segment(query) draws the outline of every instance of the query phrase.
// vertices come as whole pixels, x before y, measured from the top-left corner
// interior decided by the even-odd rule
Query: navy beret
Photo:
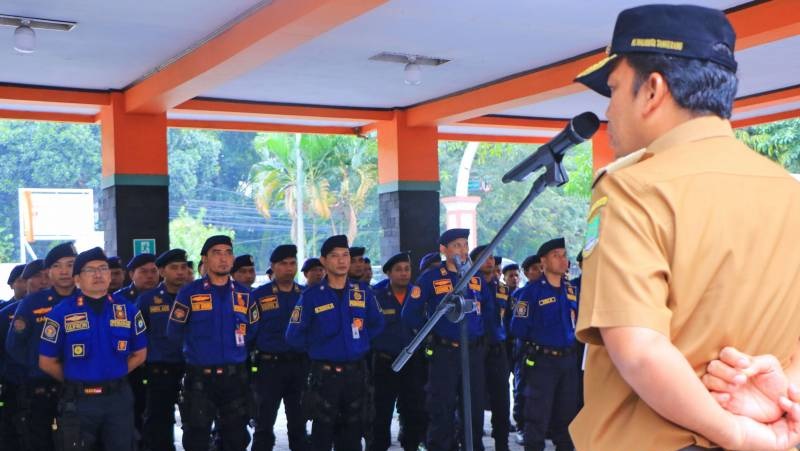
[[[122,262],[120,257],[116,256],[113,256],[108,258],[108,262],[110,270],[111,269],[122,269],[123,267]]]
[[[149,263],[156,263],[156,255],[149,253],[143,253],[133,257],[127,264],[127,271],[135,271],[136,269]]]
[[[216,235],[208,238],[202,247],[201,251],[201,255],[205,256],[210,248],[216,245],[226,245],[232,248],[233,244],[231,238],[226,235]]]
[[[351,247],[350,246],[349,251],[351,258],[353,257],[357,257],[362,256],[365,254],[365,247]]]
[[[21,275],[22,279],[28,279],[36,275],[41,271],[46,269],[44,262],[45,261],[41,259],[37,259],[30,262],[26,265]]]
[[[108,259],[103,250],[99,247],[95,247],[81,253],[77,255],[73,268],[73,276],[78,275],[86,264],[93,261],[102,261],[107,263]]]
[[[440,264],[441,262],[441,256],[439,252],[432,252],[423,256],[421,260],[420,259],[419,269],[421,272],[430,267],[433,263]]]
[[[391,270],[394,265],[401,262],[406,262],[410,263],[411,261],[410,254],[406,252],[402,252],[404,253],[399,253],[395,255],[390,258],[383,264],[382,269],[383,273],[388,274]]]
[[[533,265],[533,264],[540,263],[541,259],[539,255],[535,254],[527,257],[524,259],[521,265],[523,269],[523,271],[527,271],[529,267]]]
[[[480,245],[476,247],[469,253],[470,260],[475,261],[487,246],[488,245]]]
[[[553,250],[560,249],[566,249],[565,238],[557,238],[546,242],[541,245],[537,253],[540,257],[544,257],[548,253]]]
[[[187,262],[187,254],[185,250],[177,248],[171,249],[159,255],[155,261],[156,266],[160,268],[166,267],[169,264],[175,262]]]
[[[454,240],[462,238],[467,239],[470,233],[469,229],[457,228],[453,228],[455,229],[450,229],[441,234],[438,244],[446,246]]]
[[[640,6],[624,10],[618,15],[611,43],[607,50],[607,57],[584,71],[576,77],[576,81],[585,85],[599,94],[610,97],[607,79],[614,65],[610,63],[621,54],[632,53],[650,53],[670,55],[676,57],[714,62],[735,73],[738,68],[733,53],[736,38],[734,30],[726,16],[722,11],[705,7],[690,5],[661,5]]]
[[[45,258],[45,264],[46,268],[49,268],[59,260],[59,259],[67,257],[76,257],[78,254],[73,242],[66,242],[58,245],[51,249],[47,254]]]
[[[514,263],[510,263],[512,264],[508,264],[502,268],[502,272],[504,273],[508,271],[515,270],[519,271],[518,270],[520,269],[518,264]]]
[[[194,261],[187,261],[187,265],[190,269],[194,270]]]
[[[276,247],[271,254],[270,259],[270,263],[275,263],[288,258],[297,256],[297,246],[293,244],[284,244]]]
[[[234,260],[233,265],[231,269],[231,273],[234,273],[240,269],[244,267],[255,267],[254,259],[252,255],[248,254],[242,254],[244,255],[237,256]]]
[[[336,235],[330,237],[326,239],[321,248],[321,256],[327,256],[333,249],[338,248],[344,248],[349,249],[349,245],[347,237],[344,235]]]
[[[21,277],[23,273],[26,266],[25,264],[19,264],[14,267],[11,271],[7,282],[8,285],[13,285],[14,282]]]
[[[304,263],[302,267],[301,272],[305,273],[312,269],[316,267],[323,267],[320,260],[317,258],[308,258]]]

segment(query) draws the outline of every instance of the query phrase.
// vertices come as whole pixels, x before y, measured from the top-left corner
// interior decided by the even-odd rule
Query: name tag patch
[[[315,313],[317,314],[334,309],[334,305],[333,303],[330,303],[316,307],[315,308]]]
[[[191,308],[192,311],[209,311],[213,308],[211,296],[208,294],[199,294],[190,296]]]
[[[268,311],[275,310],[279,308],[279,302],[277,296],[268,296],[263,298],[259,299],[259,303],[262,311]]]
[[[543,306],[551,304],[556,302],[556,298],[555,297],[551,297],[549,298],[543,299],[538,301],[539,306]]]
[[[154,313],[165,313],[170,311],[170,307],[171,306],[162,304],[163,305],[154,305],[149,307],[149,311],[151,314]]]
[[[90,328],[88,320],[87,312],[81,312],[83,313],[78,313],[67,315],[64,317],[65,332],[69,333],[81,330],[87,330]]]
[[[440,279],[433,282],[435,295],[437,295],[450,293],[453,288],[451,279]]]

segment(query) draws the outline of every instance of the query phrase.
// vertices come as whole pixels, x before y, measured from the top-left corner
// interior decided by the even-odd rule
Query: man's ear
[[[637,97],[641,100],[643,108],[642,113],[645,117],[652,115],[657,110],[664,105],[664,104],[671,96],[668,85],[662,74],[653,71],[647,78],[640,88]]]

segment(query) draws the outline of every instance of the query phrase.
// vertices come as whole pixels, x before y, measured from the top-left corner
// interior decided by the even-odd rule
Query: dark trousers
[[[433,354],[429,361],[429,375],[426,387],[427,398],[426,405],[429,417],[427,436],[427,447],[429,451],[451,451],[455,446],[456,436],[455,412],[462,409],[460,400],[461,396],[461,361],[459,348],[435,343],[432,347]],[[483,429],[483,412],[485,392],[485,375],[484,371],[485,347],[481,345],[470,346],[470,373],[472,422],[474,450],[483,451],[482,441]]]
[[[15,423],[17,412],[17,394],[19,387],[15,384],[3,382],[0,391],[0,451],[16,451],[21,449],[20,442],[20,435]]]
[[[133,370],[128,376],[128,380],[131,388],[134,400],[134,422],[137,435],[137,439],[141,439],[143,428],[143,424],[144,412],[146,407],[147,389],[147,370],[146,365],[142,365]]]
[[[203,368],[187,366],[181,392],[180,408],[183,432],[182,443],[185,451],[208,451],[210,444],[210,436],[212,423],[216,418],[221,438],[222,449],[226,451],[244,451],[249,443],[250,438],[246,427],[250,417],[249,406],[249,389],[247,367],[244,363],[236,365],[228,365],[217,368]]]
[[[515,342],[512,360],[510,362],[511,370],[514,376],[513,383],[513,405],[512,416],[518,431],[522,431],[524,427],[524,403],[525,399],[524,394],[524,378],[522,375],[522,360],[520,356],[521,352],[518,345]]]
[[[492,435],[495,442],[495,451],[501,451],[508,450],[508,438],[510,431],[510,424],[509,415],[510,407],[509,384],[509,367],[507,354],[503,343],[493,345],[488,345],[485,365],[486,373],[486,383],[488,398],[487,404],[491,413]]]
[[[574,354],[558,357],[541,354],[531,354],[523,358],[523,375],[525,379],[525,389],[524,434],[526,451],[543,451],[545,447],[545,438],[549,435],[559,451],[572,451],[574,447],[568,431],[568,426],[578,413],[578,371]]]
[[[420,353],[416,353],[407,363],[400,372],[395,372],[390,368],[395,356],[380,352],[374,352],[372,362],[372,373],[374,384],[374,402],[375,412],[372,425],[373,434],[369,447],[369,451],[387,451],[391,445],[391,435],[390,431],[395,405],[400,413],[400,422],[403,433],[401,443],[404,450],[416,450],[420,444],[424,442],[427,417],[424,407],[425,399],[424,383],[427,378],[427,371],[425,357]]]
[[[310,383],[307,395],[314,401],[304,400],[304,407],[308,408],[312,422],[312,431],[311,435],[312,449],[316,451],[329,451],[333,445],[337,451],[362,451],[361,438],[364,432],[364,410],[367,399],[367,375],[365,362],[354,362],[342,365],[313,361],[311,367]]]
[[[287,423],[289,446],[292,451],[300,451],[308,449],[308,440],[306,434],[306,420],[301,409],[301,396],[308,379],[308,360],[304,355],[296,354],[277,355],[277,360],[262,360],[258,363],[252,384],[256,407],[256,422],[252,450],[257,451],[273,450],[276,438],[273,430],[281,402],[283,400]]]
[[[135,447],[135,441],[133,411],[133,395],[127,382],[122,382],[118,388],[102,394],[87,396],[69,394],[69,390],[59,404],[59,412],[58,423],[61,434],[72,434],[67,430],[77,426],[77,435],[83,443],[83,449],[88,450],[101,449],[111,451],[133,451]]]
[[[55,449],[55,444],[52,427],[58,411],[58,406],[60,385],[53,380],[34,380],[22,385],[19,389],[17,400],[17,430],[20,435],[20,451],[51,451]]]
[[[145,449],[151,451],[175,451],[174,440],[175,407],[178,402],[180,388],[185,369],[183,364],[169,363],[148,363],[147,370],[146,401],[142,427],[143,433],[142,440]]]

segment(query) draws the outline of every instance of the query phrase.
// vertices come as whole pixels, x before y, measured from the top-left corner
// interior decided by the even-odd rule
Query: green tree
[[[737,130],[736,135],[751,148],[777,162],[793,173],[800,173],[800,119],[791,119]]]
[[[213,226],[204,222],[205,210],[201,209],[197,214],[193,216],[188,213],[185,207],[181,207],[176,218],[169,222],[170,244],[170,248],[178,248],[186,250],[190,260],[195,261],[196,263],[200,261],[200,251],[205,241],[209,236],[222,234],[230,236],[233,240],[235,236],[235,230]]]
[[[223,183],[220,177],[220,155],[223,147],[217,131],[190,129],[181,129],[171,128],[168,133],[168,161],[170,180],[170,205],[175,206],[185,205],[195,199],[202,198],[211,198],[217,187]]]

